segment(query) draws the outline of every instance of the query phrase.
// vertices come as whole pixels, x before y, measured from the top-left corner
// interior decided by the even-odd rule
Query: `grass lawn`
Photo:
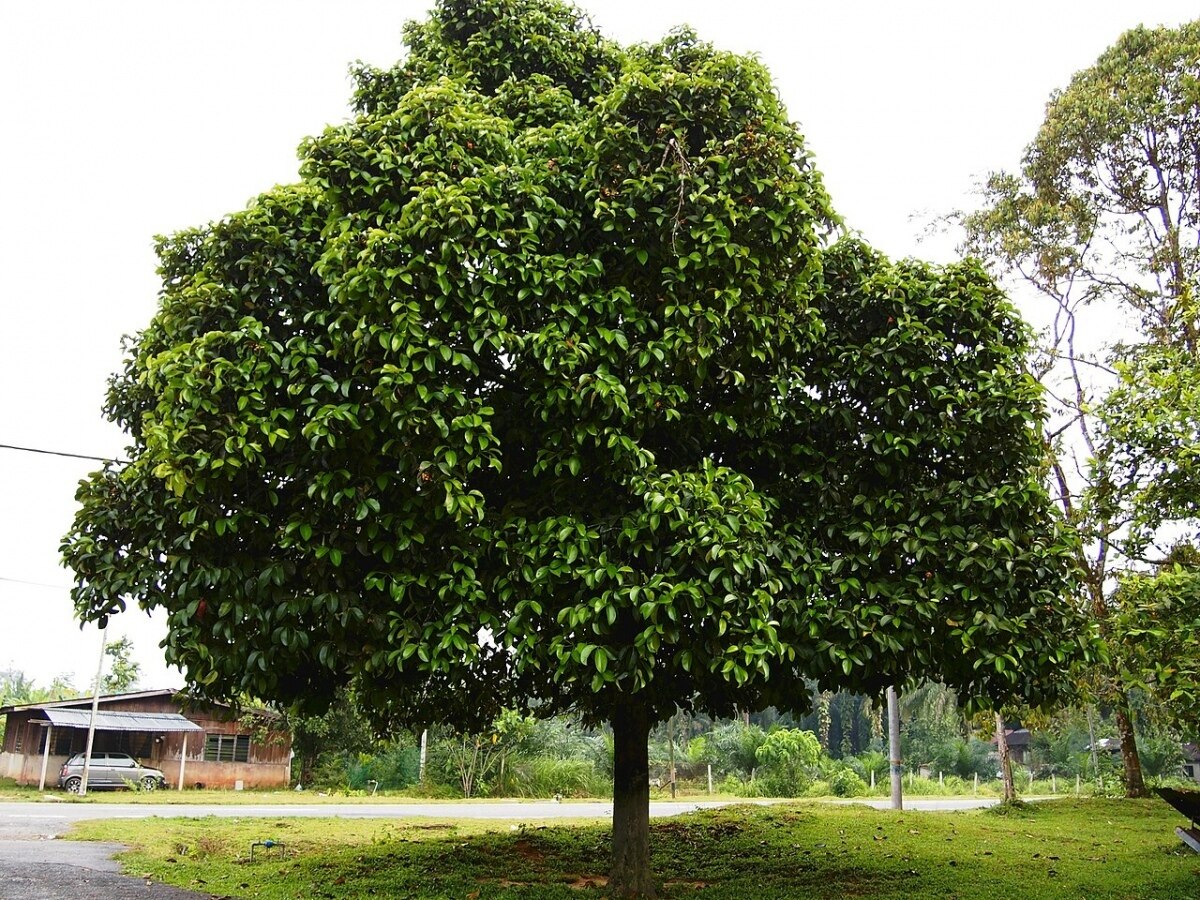
[[[1184,820],[1161,801],[1061,800],[1017,812],[902,813],[801,803],[766,807],[734,807],[651,822],[654,868],[668,898],[977,898],[1127,898],[1131,900],[1193,900],[1200,895],[1200,858],[1185,849],[1172,832]],[[121,841],[133,848],[121,857],[127,871],[205,893],[240,898],[538,898],[601,896],[610,846],[606,823],[564,825],[327,819],[204,819],[105,820],[78,824],[72,838]],[[250,862],[250,843],[265,838],[284,843],[283,853],[258,849]]]

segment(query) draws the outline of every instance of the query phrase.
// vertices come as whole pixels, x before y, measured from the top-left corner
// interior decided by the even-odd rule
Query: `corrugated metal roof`
[[[95,725],[96,730],[115,731],[168,732],[203,732],[203,728],[178,714],[139,712],[119,712],[97,711]],[[43,713],[54,726],[82,728],[90,727],[91,710],[65,709],[43,709]]]
[[[0,714],[21,711],[57,708],[90,708],[92,700],[91,696],[84,696],[64,700],[33,703],[21,703],[0,707]],[[179,695],[181,691],[174,689],[156,689],[151,690],[105,695],[100,696],[99,703],[103,705],[110,702],[157,697],[174,697]]]

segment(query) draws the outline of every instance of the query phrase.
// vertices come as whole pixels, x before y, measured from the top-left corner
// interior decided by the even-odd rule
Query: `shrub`
[[[804,797],[825,797],[831,795],[832,790],[829,782],[822,780],[813,780],[807,787],[803,793]]]
[[[745,784],[743,780],[732,774],[728,774],[716,787],[719,793],[740,796],[744,796],[743,791]]]
[[[748,798],[756,798],[774,796],[782,796],[773,792],[770,788],[771,786],[762,779],[756,779],[743,782],[737,782],[736,789],[731,792],[740,796]]]
[[[771,731],[756,752],[756,757],[763,770],[764,789],[774,796],[794,796],[803,791],[820,759],[821,751],[819,742],[812,732],[795,729],[780,728]]]
[[[612,794],[612,784],[610,779],[600,772],[593,760],[581,759],[558,759],[547,757],[537,757],[520,761],[512,765],[511,791],[516,795],[523,797],[551,797],[557,795],[578,798],[608,796]]]
[[[854,797],[864,795],[867,791],[867,785],[859,775],[849,768],[842,768],[832,774],[828,782],[829,789],[832,794],[839,797]]]
[[[886,782],[889,776],[889,760],[885,753],[874,751],[867,751],[856,757],[847,758],[844,763],[851,769],[865,782],[870,782],[872,772],[875,776],[876,784],[882,781]]]
[[[379,790],[398,790],[414,784],[419,780],[420,765],[418,748],[410,745],[392,744],[374,755],[360,754],[355,762],[351,763],[346,769],[346,784],[352,790],[372,790],[370,782],[377,781]]]
[[[757,752],[766,740],[766,733],[756,725],[747,726],[738,720],[727,725],[714,729],[705,740],[704,757],[700,761],[713,764],[715,768],[728,772],[737,772],[748,778],[758,764]]]

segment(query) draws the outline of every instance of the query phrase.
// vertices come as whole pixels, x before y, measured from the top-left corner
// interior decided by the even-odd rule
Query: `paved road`
[[[62,802],[0,803],[0,841],[8,830],[30,836],[49,836],[63,833],[73,822],[82,820],[161,817],[310,817],[381,818],[498,819],[524,821],[559,819],[611,818],[612,802],[586,802],[508,801],[503,802],[451,803],[293,804],[251,805],[94,804]],[[991,798],[910,798],[905,801],[906,809],[950,811],[990,806],[998,801]],[[672,816],[696,810],[730,805],[728,801],[652,801],[651,816]],[[881,809],[889,808],[887,799],[865,799],[840,802],[859,803]]]
[[[611,817],[611,802],[554,803],[550,802],[423,803],[379,804],[244,805],[96,804],[44,801],[28,803],[0,803],[0,900],[207,900],[211,895],[190,892],[124,875],[111,856],[120,850],[120,845],[52,840],[79,820],[164,817],[319,817],[371,818],[506,819],[525,821]],[[994,799],[956,799],[916,798],[906,801],[907,809],[956,810],[991,805]],[[719,801],[656,801],[651,804],[651,816],[672,816],[700,809],[729,805]],[[858,801],[877,808],[888,808],[889,800],[873,800]]]

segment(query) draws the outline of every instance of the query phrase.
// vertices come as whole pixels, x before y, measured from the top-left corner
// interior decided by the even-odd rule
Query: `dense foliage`
[[[236,692],[321,706],[350,678],[379,719],[486,727],[504,706],[615,719],[619,799],[631,749],[677,708],[806,707],[805,680],[865,690],[931,673],[968,696],[1053,702],[1072,688],[1067,669],[1091,644],[1073,603],[1072,553],[1040,482],[1039,389],[1022,369],[1027,337],[1012,307],[977,265],[892,264],[856,241],[831,242],[839,223],[798,131],[788,119],[763,65],[675,31],[657,44],[622,48],[597,35],[573,10],[550,0],[442,0],[428,20],[407,28],[408,57],[392,70],[359,70],[355,120],[304,143],[300,184],[277,188],[223,221],[161,240],[162,305],[111,384],[107,412],[130,433],[129,465],[99,472],[79,488],[80,511],[64,546],[81,615],[99,620],[131,603],[168,610],[167,655],[202,693]]]
[[[835,220],[816,175],[761,66],[677,34],[654,46],[620,50],[594,36],[550,4],[445,3],[431,21],[410,30],[410,56],[396,71],[361,74],[358,119],[305,144],[304,182],[275,190],[222,222],[161,241],[163,304],[111,387],[108,410],[132,435],[131,465],[99,473],[80,488],[81,513],[65,546],[82,614],[100,618],[131,601],[170,610],[169,655],[199,688],[319,701],[349,673],[363,673],[365,689],[418,717],[489,718],[505,699],[605,711],[634,692],[659,714],[697,696],[712,706],[790,699],[790,673],[874,686],[931,669],[970,693],[1055,695],[1055,672],[1075,653],[1065,549],[1037,478],[1037,388],[1021,371],[1023,336],[1012,309],[978,269],[889,263],[853,242],[820,249]],[[534,22],[546,26],[566,59],[495,54]]]

